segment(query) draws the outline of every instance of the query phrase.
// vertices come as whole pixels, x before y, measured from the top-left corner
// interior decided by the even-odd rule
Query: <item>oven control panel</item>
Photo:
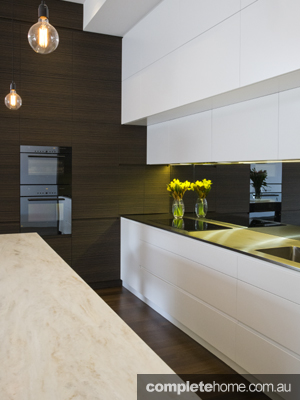
[[[21,185],[20,188],[20,195],[21,197],[42,196],[64,196],[71,197],[70,188],[68,185]]]
[[[61,147],[53,146],[55,147],[49,146],[26,146],[22,145],[21,147],[20,145],[20,153],[24,153],[41,154],[60,154],[58,153],[68,154],[72,152],[70,147]]]
[[[45,196],[49,195],[53,196],[57,196],[58,194],[58,186],[56,185],[46,185],[48,186],[42,185],[22,185],[20,188],[21,193],[19,194],[23,197],[26,196],[37,196],[41,195]]]

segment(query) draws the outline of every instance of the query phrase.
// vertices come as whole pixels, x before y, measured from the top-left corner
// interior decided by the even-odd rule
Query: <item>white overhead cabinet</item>
[[[124,80],[150,65],[175,50],[178,46],[178,4],[179,0],[164,0],[128,32],[124,35],[122,42],[122,79]]]
[[[290,90],[283,92],[279,94],[279,159],[300,159],[300,88]]]
[[[300,159],[298,149],[300,142],[298,133],[300,125],[299,108],[299,88],[300,54],[298,50],[300,40],[300,2],[296,0],[164,0],[124,36],[123,43],[122,123],[148,123],[148,143],[147,156],[148,164],[245,161],[293,159]],[[212,113],[211,124],[206,120],[208,113]],[[158,122],[154,129],[149,124]],[[168,124],[160,127],[161,121]]]
[[[141,69],[145,68],[166,56],[175,50],[178,46],[178,34],[177,32],[179,23],[178,6],[180,0],[164,0],[138,24],[142,26],[142,31],[138,25],[139,41],[136,50],[140,55],[141,59]]]
[[[200,162],[208,162],[211,158],[211,111],[209,111],[169,121],[169,163],[179,163]]]
[[[178,44],[181,46],[200,35],[237,13],[240,9],[240,0],[209,0],[211,1],[203,0],[179,0],[179,6],[178,11],[179,21],[176,32],[178,36]]]
[[[180,106],[220,94],[239,87],[239,60],[240,42],[239,38],[240,26],[240,16],[237,14],[219,24],[213,28],[208,30],[178,49],[180,61],[179,92],[179,104]]]
[[[242,9],[249,6],[251,4],[259,0],[241,0],[241,9]]]
[[[278,160],[278,94],[262,97],[209,111],[149,126],[148,131],[147,164],[173,163],[222,162],[230,161]]]
[[[140,108],[141,106],[142,116],[146,116],[156,114],[162,111],[166,111],[170,108],[174,108],[178,106],[178,93],[179,71],[179,61],[177,52],[173,52],[159,60],[151,66],[147,67],[137,74],[141,77]]]
[[[135,74],[137,75],[132,76],[122,82],[122,121],[126,120],[133,120],[141,118],[142,114],[141,104],[140,100],[141,84],[140,74]]]
[[[138,47],[140,43],[140,39],[143,28],[141,24],[137,24],[134,28],[129,31],[124,37],[122,41],[122,81],[124,82],[125,80],[141,70],[141,58],[140,51],[137,51],[137,47]]]
[[[169,147],[169,122],[165,122],[158,124],[152,125],[147,128],[147,164],[170,164]]]
[[[298,0],[259,0],[241,11],[241,87],[290,72],[300,68],[300,54],[297,50],[299,42],[300,34],[299,16],[300,12],[300,4]]]
[[[211,111],[210,111],[172,120],[166,122],[148,126],[147,133],[147,164],[180,163],[203,162],[207,162],[211,160]]]
[[[239,82],[239,68],[240,24],[238,12],[240,8],[240,0],[229,0],[225,2],[221,0],[213,0],[209,2],[205,0],[164,0],[150,13],[127,33],[123,39],[122,62],[122,123],[128,123],[178,107],[190,102],[225,91],[238,86]],[[233,15],[233,21],[226,20]],[[138,94],[137,88],[141,89]]]
[[[259,98],[216,109],[212,111],[212,161],[238,161],[261,160],[275,160],[278,156],[278,94]]]

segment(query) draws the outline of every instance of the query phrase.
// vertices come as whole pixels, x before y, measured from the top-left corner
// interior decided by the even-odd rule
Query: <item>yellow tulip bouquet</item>
[[[201,198],[206,198],[209,193],[210,192],[212,183],[211,180],[208,180],[204,179],[201,181],[197,180],[196,182],[191,184],[191,188],[192,190],[197,192],[200,199]]]
[[[196,182],[191,184],[191,188],[192,190],[197,192],[198,196],[198,198],[195,207],[195,212],[198,218],[205,218],[206,215],[208,210],[208,206],[206,198],[209,193],[211,189],[212,182],[209,180],[203,179],[202,181],[198,181],[198,179]]]
[[[185,211],[184,204],[182,200],[182,199],[184,195],[187,190],[191,190],[191,184],[189,181],[181,182],[177,179],[172,180],[167,186],[167,190],[171,193],[170,194],[173,198],[174,199],[172,207],[172,212],[175,219],[182,218],[183,218],[184,212]]]
[[[183,198],[183,196],[187,190],[191,190],[191,184],[189,181],[181,182],[177,179],[172,180],[167,186],[167,189],[170,193],[171,191],[171,195],[175,200],[179,200]]]

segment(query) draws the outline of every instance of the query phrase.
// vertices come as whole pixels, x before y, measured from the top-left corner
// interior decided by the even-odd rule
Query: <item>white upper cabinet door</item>
[[[147,127],[147,164],[169,164],[169,122],[165,122],[158,124],[152,125]]]
[[[140,84],[140,74],[138,73],[122,82],[122,114],[121,119],[123,124],[133,121],[141,117],[141,107]]]
[[[234,161],[275,160],[278,156],[278,94],[271,95],[213,110],[212,125],[212,161]]]
[[[122,80],[124,80],[138,72],[141,68],[140,33],[141,29],[141,25],[137,24],[134,28],[129,31],[122,39]]]
[[[211,160],[211,111],[206,111],[208,112],[199,113],[185,117],[176,119],[170,121],[169,130],[169,156],[170,163],[180,163],[203,162],[207,162]]]
[[[295,89],[282,92],[279,95],[279,159],[300,159],[300,111],[300,88]]]
[[[180,64],[180,73],[179,77],[180,81],[179,93],[180,105],[184,105],[196,101],[228,91],[239,87],[240,38],[240,15],[234,15],[221,23],[192,40],[185,45],[178,49]]]
[[[179,0],[164,0],[152,11],[138,23],[142,26],[142,31],[139,31],[140,52],[141,56],[141,68],[145,68],[176,49],[178,46],[178,4]]]
[[[300,4],[299,0],[259,0],[241,11],[241,87],[250,84],[293,71],[300,68],[300,53],[298,50],[300,39],[300,26],[299,22],[300,8]]]
[[[141,111],[143,116],[146,117],[178,106],[178,95],[179,67],[178,54],[177,52],[173,52],[146,68],[140,71],[141,79]]]
[[[182,45],[193,39],[199,35],[212,28],[234,14],[240,11],[240,0],[196,0],[179,0],[179,23],[177,28],[179,36],[179,45]]]
[[[242,9],[259,0],[241,0],[241,9]]]
[[[178,4],[179,0],[164,0],[130,30],[124,36],[122,43],[122,78],[125,79],[134,74],[175,50],[178,46]]]

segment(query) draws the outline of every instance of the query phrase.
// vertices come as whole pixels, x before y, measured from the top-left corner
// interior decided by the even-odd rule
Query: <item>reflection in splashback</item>
[[[175,166],[171,166],[170,176],[171,180],[176,178],[182,181],[188,180],[193,181],[207,179],[212,180],[212,188],[207,198],[209,213],[245,213],[249,212],[249,177],[250,165],[245,165],[232,164],[230,165],[197,165]],[[189,191],[184,194],[184,200],[186,212],[194,212],[195,203],[197,198],[196,192]]]
[[[183,181],[187,180],[192,181],[205,179],[210,179],[213,183],[211,191],[207,197],[209,208],[209,214],[216,213],[249,213],[250,203],[250,164],[230,164],[228,165],[178,165],[170,167],[170,179],[178,178]],[[281,191],[281,222],[285,224],[290,224],[300,226],[300,163],[277,163],[278,167],[274,167],[273,172],[270,171],[270,185],[275,184],[273,177],[278,175],[276,168],[281,168],[282,172]],[[196,197],[194,192],[190,191],[185,194],[184,199],[186,208],[186,212],[194,212]],[[255,164],[256,168],[260,168],[267,169],[269,165],[274,166],[274,164]],[[279,188],[279,181],[276,186]]]
[[[266,164],[251,164],[250,169],[252,173],[250,175],[254,176],[253,171],[257,172],[258,176],[261,176],[260,173],[265,173],[266,177],[263,181],[265,183],[261,187],[259,199],[255,191],[255,183],[250,178],[250,217],[255,218],[269,218],[278,221],[282,220],[281,219],[282,185],[282,163],[270,163]],[[261,179],[258,180],[262,183]]]

